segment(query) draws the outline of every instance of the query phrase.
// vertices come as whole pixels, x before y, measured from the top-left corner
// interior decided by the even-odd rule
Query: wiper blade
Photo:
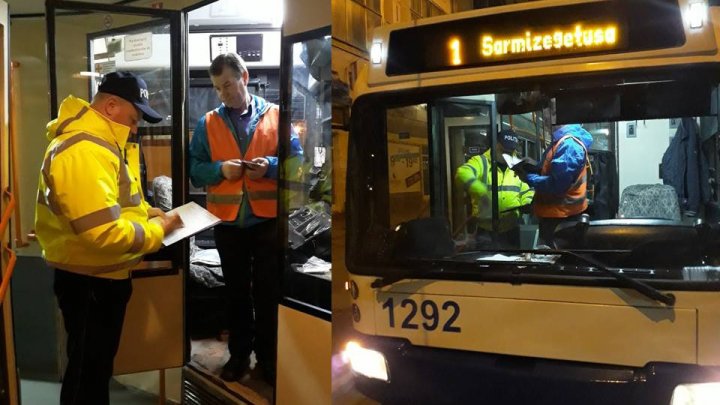
[[[625,286],[632,288],[649,298],[663,303],[668,306],[674,306],[677,298],[671,293],[664,293],[651,286],[640,281],[609,269],[606,265],[594,259],[582,256],[571,251],[549,249],[548,252],[555,252],[573,257],[593,266],[604,273],[609,275],[621,282]]]
[[[618,280],[623,286],[632,288],[649,298],[662,303],[668,306],[673,306],[677,300],[673,293],[664,293],[649,285],[620,273],[611,270],[604,264],[597,260],[583,256],[571,251],[563,250],[548,249],[546,250],[538,250],[535,252],[549,253],[553,253],[570,256],[578,259],[596,268],[602,272]],[[375,279],[371,284],[371,287],[376,289],[391,285],[405,279],[412,278],[419,274],[426,276],[432,272],[424,271],[412,270]],[[505,264],[511,264],[510,262]]]

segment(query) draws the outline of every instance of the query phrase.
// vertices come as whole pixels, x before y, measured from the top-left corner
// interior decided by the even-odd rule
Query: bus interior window
[[[427,106],[423,104],[387,110],[387,141],[389,177],[389,202],[390,222],[391,226],[415,219],[430,216],[429,197],[423,193],[423,181],[422,153],[428,146],[427,117]]]

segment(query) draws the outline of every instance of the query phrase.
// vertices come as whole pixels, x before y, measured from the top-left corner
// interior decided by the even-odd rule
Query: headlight
[[[679,385],[674,389],[671,401],[671,405],[708,405],[717,404],[720,397],[720,383],[715,382],[713,383],[684,384]]]
[[[389,380],[386,360],[383,354],[377,351],[368,349],[361,347],[359,343],[352,341],[347,343],[346,348],[342,353],[342,357],[345,362],[349,362],[353,371],[364,376],[385,381]]]

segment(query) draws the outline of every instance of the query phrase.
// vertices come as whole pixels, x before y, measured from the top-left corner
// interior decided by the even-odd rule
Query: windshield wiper
[[[602,272],[618,280],[623,286],[631,288],[651,299],[658,301],[668,306],[673,306],[677,300],[673,293],[664,293],[649,285],[620,273],[611,270],[604,264],[596,260],[582,256],[571,251],[549,249],[547,250],[539,250],[535,252],[557,253],[573,257],[582,261],[596,268]],[[371,287],[376,289],[391,285],[399,281],[413,277],[417,275],[426,276],[429,272],[413,270],[400,273],[376,279],[371,283]]]
[[[590,265],[620,281],[623,286],[632,288],[649,298],[663,303],[668,306],[673,306],[677,300],[673,293],[664,293],[651,286],[633,278],[627,276],[621,273],[610,270],[609,268],[602,263],[594,259],[582,256],[571,251],[563,250],[556,250],[550,249],[546,252],[559,253],[574,257]]]

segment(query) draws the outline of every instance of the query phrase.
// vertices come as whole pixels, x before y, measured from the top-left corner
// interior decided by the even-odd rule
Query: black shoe
[[[275,370],[264,367],[261,367],[261,376],[262,380],[266,382],[269,386],[275,387],[276,375]]]
[[[249,366],[250,362],[249,358],[231,357],[229,361],[224,365],[220,377],[221,379],[228,382],[232,382],[240,380],[249,370]]]

